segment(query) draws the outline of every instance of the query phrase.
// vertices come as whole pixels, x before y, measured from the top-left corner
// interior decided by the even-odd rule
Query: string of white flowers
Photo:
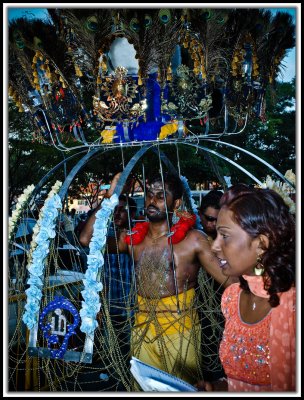
[[[80,330],[90,336],[93,337],[94,332],[98,325],[96,318],[101,306],[99,294],[103,287],[102,283],[98,281],[99,274],[104,264],[103,251],[106,245],[107,225],[115,207],[118,203],[118,196],[115,194],[108,199],[104,199],[101,209],[96,213],[96,219],[93,228],[93,233],[91,241],[89,245],[89,254],[87,258],[87,267],[83,281],[84,286],[84,290],[81,292],[84,300],[80,311],[81,321],[81,325]]]
[[[36,238],[41,228],[41,222],[43,218],[43,216],[45,212],[45,208],[46,202],[56,194],[58,193],[62,185],[62,181],[56,181],[54,185],[52,187],[45,201],[44,206],[40,209],[38,219],[33,229],[33,233],[32,238],[30,245],[30,249],[28,255],[28,266],[31,262],[32,256],[32,254],[37,245]]]
[[[32,193],[35,187],[34,185],[28,185],[23,192],[18,198],[17,200],[15,209],[12,211],[12,215],[9,219],[9,229],[8,236],[9,242],[12,238],[12,236],[15,230],[16,224],[20,217],[22,212],[27,204],[28,200]]]
[[[193,212],[196,216],[196,225],[197,229],[202,229],[202,228],[198,211],[197,206],[192,196],[192,195],[188,182],[187,178],[181,175],[180,178],[182,182],[186,193],[190,201],[191,207]]]
[[[275,191],[282,197],[284,201],[287,205],[291,214],[295,214],[296,210],[296,206],[295,203],[290,196],[290,195],[292,191],[290,185],[289,185],[285,182],[280,182],[279,180],[275,181],[268,175],[267,176],[265,182],[262,183],[261,188],[267,188],[271,189]],[[296,177],[292,170],[287,170],[284,176],[290,182],[295,185],[296,183]]]
[[[49,243],[50,239],[54,238],[56,234],[55,230],[58,213],[62,206],[61,198],[57,194],[62,184],[60,181],[56,181],[48,195],[43,207],[41,208],[38,221],[34,228],[34,232],[30,247],[29,261],[27,267],[29,274],[29,278],[27,281],[29,288],[25,290],[27,297],[24,314],[22,319],[29,329],[33,328],[38,322],[40,303],[42,296],[43,277],[46,258],[49,252]]]

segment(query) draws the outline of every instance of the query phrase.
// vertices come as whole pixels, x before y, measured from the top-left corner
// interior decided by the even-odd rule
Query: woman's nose
[[[217,235],[213,242],[211,246],[211,251],[216,254],[221,250],[219,243],[219,236],[217,233]]]

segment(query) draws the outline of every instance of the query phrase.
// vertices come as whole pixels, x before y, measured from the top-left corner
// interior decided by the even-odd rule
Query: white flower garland
[[[28,256],[28,264],[31,264],[32,254],[37,245],[36,238],[40,230],[43,217],[46,208],[46,202],[56,194],[58,193],[62,185],[62,181],[56,181],[54,185],[52,187],[45,201],[44,205],[40,210],[38,219],[33,229],[33,233],[32,238],[30,245],[30,248]]]
[[[275,181],[268,175],[267,174],[266,181],[262,183],[261,188],[268,188],[273,190],[277,192],[283,199],[289,208],[291,214],[295,214],[296,210],[296,206],[294,201],[292,200],[290,196],[291,192],[291,189],[289,185],[285,182],[283,183],[278,180],[279,181]],[[288,180],[295,185],[296,181],[296,177],[292,170],[287,170],[284,176]]]
[[[34,185],[28,185],[23,192],[18,198],[16,204],[16,208],[12,211],[12,215],[9,219],[9,229],[8,238],[10,242],[16,226],[17,221],[18,221],[23,210],[27,204],[29,198],[33,191],[35,187]]]
[[[104,264],[103,250],[104,250],[106,242],[107,226],[109,219],[112,214],[115,207],[118,203],[118,197],[115,193],[110,199],[105,199],[102,204],[102,208],[96,213],[96,219],[93,228],[93,233],[89,248],[89,254],[87,260],[87,269],[85,273],[85,278],[83,279],[84,289],[81,293],[83,297],[82,306],[80,313],[82,320],[80,330],[90,336],[93,337],[94,332],[98,325],[96,320],[96,316],[99,311],[101,306],[99,294],[103,287],[102,283],[96,280]]]
[[[49,240],[55,237],[55,228],[59,210],[62,208],[62,203],[60,198],[57,193],[62,185],[61,181],[56,181],[49,194],[40,212],[38,221],[34,228],[34,232],[30,248],[29,261],[27,267],[30,276],[27,282],[30,287],[25,290],[27,297],[27,301],[25,307],[25,311],[22,319],[29,329],[33,328],[38,323],[38,319],[41,297],[42,299],[43,273],[44,273],[45,261],[49,252]]]

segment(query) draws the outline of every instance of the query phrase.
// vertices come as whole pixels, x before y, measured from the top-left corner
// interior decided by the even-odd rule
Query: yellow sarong
[[[135,316],[135,325],[132,331],[132,354],[140,360],[148,364],[165,371],[186,381],[193,384],[199,380],[198,376],[198,372],[200,368],[200,357],[201,329],[199,317],[193,305],[195,294],[195,289],[190,289],[184,293],[180,293],[178,296],[181,313],[177,313],[177,300],[176,296],[172,296],[155,300],[144,298],[138,295],[138,311]]]

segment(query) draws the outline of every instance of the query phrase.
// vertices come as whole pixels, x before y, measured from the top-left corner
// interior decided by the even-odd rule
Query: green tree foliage
[[[271,165],[284,175],[289,168],[295,171],[296,145],[295,96],[295,79],[289,83],[282,83],[276,82],[275,89],[269,89],[266,94],[266,123],[256,119],[250,121],[244,131],[238,135],[223,138],[223,140],[248,151],[261,158]],[[263,180],[268,175],[276,176],[270,169],[255,159],[237,150],[227,149],[224,154],[245,168],[257,178]],[[231,166],[227,165],[223,169],[226,174],[233,177],[232,182],[241,182],[252,183],[251,179],[238,170]],[[222,160],[217,164],[222,165]],[[223,148],[219,145],[218,148]]]
[[[9,123],[8,146],[8,205],[10,209],[16,198],[22,193],[26,186],[32,184],[36,184],[56,165],[63,159],[62,154],[52,147],[38,142],[34,139],[35,133],[34,127],[31,124],[27,114],[18,112],[18,109],[13,105],[9,103]],[[63,168],[57,172],[56,177],[53,177],[51,181],[57,179],[62,180],[64,177]]]

